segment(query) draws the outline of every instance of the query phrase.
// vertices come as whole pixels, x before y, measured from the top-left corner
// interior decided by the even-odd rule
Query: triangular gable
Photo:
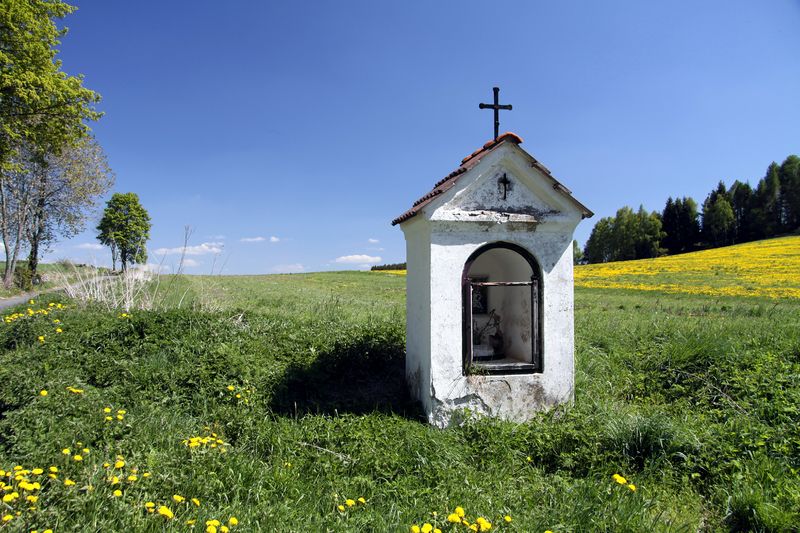
[[[478,165],[486,156],[494,151],[504,143],[512,143],[517,146],[522,143],[522,139],[513,133],[505,133],[493,141],[488,142],[481,148],[462,160],[461,166],[434,185],[433,189],[414,203],[410,209],[392,221],[392,225],[400,224],[412,218],[443,194],[453,188],[464,174]],[[577,208],[583,219],[593,216],[592,212],[572,196],[570,191],[551,175],[550,171],[524,150],[519,147],[519,152],[527,158],[531,167],[539,171],[550,183],[554,191],[563,196]]]

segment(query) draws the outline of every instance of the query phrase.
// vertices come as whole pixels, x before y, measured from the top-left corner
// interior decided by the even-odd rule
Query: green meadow
[[[724,297],[616,289],[576,288],[576,388],[574,405],[548,412],[523,425],[479,418],[443,431],[426,425],[404,388],[405,277],[379,273],[342,272],[294,275],[160,278],[160,310],[122,314],[52,296],[6,313],[22,312],[0,326],[0,466],[3,470],[3,529],[10,531],[398,531],[471,531],[794,531],[800,519],[800,300]],[[458,507],[463,507],[466,524],[449,522]]]

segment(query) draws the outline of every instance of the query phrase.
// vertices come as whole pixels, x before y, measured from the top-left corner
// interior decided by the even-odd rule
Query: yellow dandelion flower
[[[66,388],[70,393],[77,394],[83,394],[84,392],[84,390],[70,386]]]
[[[121,409],[117,411],[117,414],[123,415],[127,414],[127,411],[123,409]]]
[[[228,524],[231,526],[237,526],[239,522],[237,518],[235,516],[231,516],[228,521]]]
[[[48,395],[48,391],[43,389],[39,393],[40,396],[44,397]]]
[[[612,474],[612,479],[616,482],[621,485],[627,484],[627,480],[622,476],[618,474],[614,474],[613,476]]]
[[[172,496],[172,499],[177,503],[181,503],[185,501],[185,497],[176,494]]]
[[[362,504],[366,504],[367,503],[364,497],[359,497],[357,501]]]
[[[192,498],[191,501],[195,506],[199,507],[200,505],[200,500],[197,498]]]
[[[412,525],[410,528],[410,532],[413,533],[421,533],[421,530],[419,526],[417,525]]]
[[[442,530],[438,528],[434,528],[433,533],[442,533]]]
[[[465,515],[465,510],[461,507],[459,506],[455,508],[455,513],[459,518],[463,518]]]
[[[151,509],[155,508],[155,503],[151,501],[149,501],[144,504],[144,505],[146,508]]]
[[[50,472],[53,473],[57,473],[59,471],[57,467],[55,466],[50,466],[49,469]]]
[[[432,524],[428,523],[424,523],[420,529],[421,533],[430,533],[434,530]]]
[[[205,524],[208,526],[212,526],[216,527],[220,525],[221,524],[219,520],[213,519],[212,520],[208,520]]]
[[[206,529],[206,533],[217,533],[217,527],[216,527],[212,525],[208,525]]]
[[[345,503],[347,506],[348,507],[352,507],[355,505],[355,501],[351,499],[347,499],[345,502]]]
[[[13,515],[7,514],[2,516],[2,520],[5,524],[6,523],[10,521],[14,518]]]
[[[113,417],[111,416],[106,416],[105,419],[105,421],[112,421],[113,419]]]
[[[628,483],[627,488],[634,492],[638,489],[637,488],[634,484],[629,484]]]
[[[150,472],[146,472],[142,474],[142,477],[144,478],[148,478],[152,475],[151,474]]]
[[[132,474],[127,477],[127,481],[132,482],[134,482],[138,480],[138,476],[134,474]]]
[[[118,459],[114,464],[114,468],[118,469],[122,469],[125,465],[125,464],[124,460]]]
[[[113,495],[116,497],[121,497],[122,495],[122,491],[118,489],[113,491]]]
[[[120,479],[119,477],[115,475],[110,479],[110,483],[111,485],[115,485],[120,483]]]
[[[45,471],[41,468],[34,468],[31,472],[32,474],[36,475],[40,475]]]
[[[125,416],[117,414],[119,415],[116,415],[116,419],[120,421],[121,421],[125,418],[123,417]]]
[[[158,509],[158,514],[166,518],[167,519],[172,519],[174,516],[173,512],[167,507],[162,505]]]
[[[29,305],[35,305],[35,300],[31,299],[29,301]]]
[[[231,391],[235,390],[235,387],[233,385],[229,385],[225,388],[227,388],[227,390]]]
[[[81,455],[77,454],[73,456],[73,460],[77,462],[79,462],[83,460],[83,458]]]
[[[476,524],[471,524],[469,527],[470,530],[476,533],[479,531],[479,526]]]
[[[63,332],[62,328],[58,327],[60,328],[56,328],[56,333],[61,333]]]
[[[87,448],[83,448],[82,451],[85,454],[89,454],[90,452],[91,451]]]
[[[104,413],[109,413],[113,410],[109,407],[105,407],[103,410]]]
[[[186,521],[186,525],[190,525],[191,526],[196,524],[196,519],[190,519]]]
[[[507,524],[508,523],[512,522],[512,517],[510,515],[506,515],[504,516],[504,520]]]
[[[65,479],[64,481],[64,485],[67,486],[72,486],[76,484],[75,482],[69,479]]]
[[[229,533],[229,531],[230,531],[228,527],[224,525],[221,525],[219,529],[219,532],[222,533]]]
[[[460,523],[461,519],[460,518],[457,514],[453,513],[452,513],[447,516],[447,521],[451,523]]]
[[[6,503],[12,502],[16,500],[19,496],[18,493],[14,492],[13,493],[4,495],[2,499],[3,502]]]
[[[339,504],[338,506],[337,504],[337,508],[340,512],[344,512],[345,510],[345,509],[344,505]]]

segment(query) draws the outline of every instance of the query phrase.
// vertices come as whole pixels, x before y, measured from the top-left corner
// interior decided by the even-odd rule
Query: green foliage
[[[662,220],[664,236],[661,243],[669,253],[677,253],[691,251],[698,241],[700,230],[698,219],[697,206],[693,199],[685,197],[673,200],[670,196],[662,213]]]
[[[124,272],[128,265],[136,263],[142,264],[147,261],[146,243],[150,236],[149,233],[151,226],[149,214],[140,204],[138,195],[132,193],[115,193],[108,202],[97,229],[99,233],[97,238],[101,243],[110,247],[115,269],[118,258]]]
[[[703,232],[708,242],[713,245],[719,246],[731,243],[735,227],[735,218],[733,210],[729,201],[726,195],[717,195],[715,199],[711,200],[711,196],[704,204],[703,209]]]
[[[4,43],[0,50],[0,87],[3,93],[0,99],[0,170],[6,170],[14,142],[23,139],[40,147],[60,148],[66,141],[83,135],[87,130],[84,120],[96,120],[100,115],[92,106],[100,100],[98,95],[82,86],[82,78],[69,76],[61,70],[61,63],[55,59],[57,44],[66,31],[58,28],[55,22],[74,11],[73,7],[59,0],[4,0],[0,6],[0,42]]]
[[[663,236],[661,219],[658,213],[647,213],[641,205],[637,213],[627,206],[618,210],[614,218],[607,217],[600,220],[594,228],[586,245],[584,254],[587,262],[593,263],[657,257],[661,253],[660,242]]]

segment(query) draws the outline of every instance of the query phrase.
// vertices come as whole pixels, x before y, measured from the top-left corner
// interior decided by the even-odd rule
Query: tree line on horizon
[[[723,180],[709,193],[701,206],[691,197],[669,198],[661,212],[647,212],[641,205],[637,212],[627,206],[620,208],[613,217],[604,217],[596,223],[584,248],[582,262],[591,263],[642,259],[734,244],[772,237],[800,229],[800,156],[790,155],[779,165],[773,161],[754,189],[748,182],[736,180],[727,188]]]

